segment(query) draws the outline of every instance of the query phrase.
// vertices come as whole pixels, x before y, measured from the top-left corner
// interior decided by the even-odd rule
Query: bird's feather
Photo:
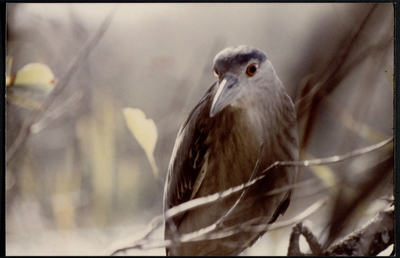
[[[177,137],[181,139],[176,141],[170,163],[168,173],[168,180],[169,187],[165,189],[164,211],[168,209],[193,199],[199,187],[204,176],[199,176],[205,161],[207,146],[206,140],[207,136],[196,124],[199,116],[203,114],[209,105],[212,90],[215,84],[213,84],[198,103],[193,109],[186,120],[182,125]],[[183,214],[174,218],[174,223],[178,226],[180,218],[185,214]],[[171,173],[175,174],[172,177]],[[206,171],[202,170],[204,174]]]

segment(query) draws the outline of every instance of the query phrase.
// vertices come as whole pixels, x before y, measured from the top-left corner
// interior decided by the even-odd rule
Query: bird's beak
[[[217,91],[213,98],[213,100],[212,105],[210,111],[210,117],[212,117],[216,114],[222,110],[236,99],[239,91],[239,82],[237,78],[233,76],[229,75],[227,75],[222,78],[223,79],[219,82]]]

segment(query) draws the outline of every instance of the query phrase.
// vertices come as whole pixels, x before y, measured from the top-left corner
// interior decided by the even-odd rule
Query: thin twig
[[[165,214],[166,218],[170,218],[190,209],[196,208],[203,205],[208,204],[229,196],[245,188],[247,188],[254,184],[258,181],[265,177],[265,173],[271,169],[277,166],[294,166],[305,167],[310,166],[331,164],[368,153],[383,147],[393,141],[393,137],[391,137],[386,140],[376,144],[360,149],[355,150],[342,155],[338,155],[325,158],[311,160],[299,161],[278,161],[273,164],[263,171],[263,175],[260,176],[248,182],[208,196],[204,197],[197,198],[179,205],[167,210]],[[281,192],[288,189],[283,188],[279,188],[268,193],[266,195],[272,194],[276,194],[277,192]],[[286,187],[290,188],[291,186]]]
[[[393,136],[385,140],[373,145],[367,146],[367,147],[355,150],[342,155],[338,155],[325,158],[311,160],[299,161],[278,161],[274,163],[269,167],[263,171],[264,173],[276,166],[291,166],[306,167],[310,166],[323,165],[335,163],[351,158],[366,154],[373,151],[378,149],[392,142],[394,138]]]
[[[373,151],[383,147],[384,146],[393,141],[393,137],[391,137],[386,140],[374,145],[369,146],[364,148],[355,150],[342,155],[333,156],[325,158],[311,160],[299,161],[280,161],[276,162],[262,172],[264,174],[248,182],[228,189],[224,191],[203,197],[197,198],[181,204],[170,209],[165,212],[165,218],[168,219],[188,210],[196,208],[203,205],[212,203],[227,197],[244,189],[249,187],[254,184],[258,181],[265,177],[265,173],[269,170],[277,166],[294,166],[305,167],[309,166],[322,165],[334,163],[353,157],[359,156]],[[294,186],[288,186],[270,191],[265,195],[271,195],[279,193],[288,190]]]
[[[177,241],[180,242],[189,242],[224,238],[238,233],[243,231],[262,232],[269,226],[269,224],[252,226],[252,222],[259,220],[256,218],[241,224],[226,228],[213,233],[217,226],[217,223],[216,223],[197,231],[181,235]],[[143,236],[131,241],[130,245],[115,249],[110,255],[115,255],[121,252],[125,252],[129,250],[138,249],[140,250],[152,248],[170,247],[172,245],[172,241],[168,240],[161,240],[149,239],[149,236],[161,225],[162,219],[161,215],[154,218],[142,235]],[[325,204],[328,198],[326,197],[319,200],[295,217],[289,220],[276,223],[269,227],[270,231],[291,225],[301,220],[303,220],[312,214]],[[129,242],[129,241],[124,241],[124,243]],[[109,250],[113,248],[108,248]]]
[[[82,90],[79,90],[76,92],[70,97],[65,101],[62,103],[55,109],[51,111],[45,112],[43,117],[42,118],[42,119],[35,123],[30,127],[30,131],[32,134],[36,134],[43,130],[44,129],[52,122],[60,117],[68,111],[75,104],[82,99],[83,95],[84,95]]]
[[[323,255],[333,255],[340,256],[338,255],[355,256],[375,256],[387,248],[394,243],[394,206],[392,206],[387,209],[378,213],[378,214],[359,229],[351,233],[340,241],[322,252]]]
[[[300,251],[299,243],[299,239],[302,234],[305,237],[309,245],[313,255],[345,256],[363,256],[368,255],[374,257],[394,243],[394,205],[389,208],[380,212],[372,219],[365,224],[359,229],[353,232],[334,245],[324,250],[322,249],[321,245],[309,228],[305,226],[300,222],[293,227],[290,239],[288,251],[288,256],[304,256],[305,254]]]
[[[147,246],[151,246],[148,242],[147,238],[157,228],[161,225],[164,220],[168,220],[188,210],[218,201],[251,186],[264,177],[266,172],[276,166],[307,166],[322,165],[334,163],[353,157],[368,153],[383,147],[393,141],[393,137],[390,138],[377,144],[353,151],[345,154],[319,159],[300,161],[294,161],[276,162],[263,171],[262,175],[248,182],[211,195],[191,200],[174,207],[168,210],[162,215],[155,217],[144,233],[144,238],[134,241],[129,247],[120,248],[112,253],[114,255],[120,252],[132,249],[141,249]],[[238,232],[238,230],[265,230],[265,225],[259,226],[251,226],[251,220],[242,224],[238,225],[210,234],[216,227],[215,223],[212,225],[195,232],[181,235],[179,239],[180,242],[195,241],[199,241],[205,239],[215,239],[225,237]],[[320,208],[327,200],[327,196],[312,205],[296,217],[286,221],[273,223],[269,230],[272,230],[290,225],[309,216]],[[298,187],[295,183],[294,185],[273,190],[265,194],[270,195],[277,194],[288,189]],[[156,242],[158,247],[167,247],[171,245],[173,241]],[[304,183],[302,182],[297,184],[301,187]]]
[[[259,232],[263,232],[266,228],[270,231],[289,226],[308,217],[319,209],[323,205],[328,201],[329,197],[324,197],[313,204],[301,213],[295,217],[286,221],[278,222],[271,225],[267,223],[259,225],[252,226],[253,222],[258,222],[260,218],[256,218],[228,228],[221,230],[217,232],[212,232],[216,227],[216,223],[209,226],[198,231],[182,235],[179,242],[186,242],[199,241],[213,239],[218,239],[227,237],[238,233],[244,231]]]

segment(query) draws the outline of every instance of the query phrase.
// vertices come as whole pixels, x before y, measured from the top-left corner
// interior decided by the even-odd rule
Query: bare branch
[[[325,158],[311,160],[299,161],[278,161],[274,163],[269,167],[262,172],[264,173],[276,166],[291,166],[306,167],[310,166],[323,165],[335,163],[351,158],[366,154],[381,148],[390,143],[393,142],[394,137],[392,136],[385,140],[373,145],[367,146],[367,147],[355,150],[342,155],[338,155]]]
[[[338,155],[320,159],[307,160],[301,161],[278,161],[273,164],[265,170],[262,172],[265,172],[276,166],[294,166],[303,167],[314,166],[325,165],[334,163],[342,161],[347,159],[352,158],[363,155],[381,148],[386,145],[392,142],[394,137],[392,136],[385,140],[373,145],[371,145],[367,147],[355,150],[342,155]]]
[[[361,256],[375,256],[394,243],[394,206],[392,206],[388,209],[380,212],[372,219],[363,226],[363,227],[349,235],[323,252],[323,255],[338,255]]]
[[[394,243],[394,206],[378,213],[375,217],[365,224],[360,229],[353,232],[331,247],[326,250],[322,250],[320,245],[315,237],[308,227],[304,226],[300,222],[295,225],[291,234],[288,252],[288,256],[301,256],[306,255],[300,251],[299,244],[300,235],[303,235],[306,239],[309,245],[313,255],[348,256],[375,256],[387,248]]]
[[[34,134],[38,133],[47,127],[50,123],[58,118],[64,114],[75,104],[82,99],[83,95],[84,94],[82,90],[78,90],[70,97],[65,101],[59,105],[56,109],[45,112],[43,118],[37,122],[33,124],[30,128],[30,133]]]
[[[188,210],[192,209],[208,204],[212,203],[227,197],[244,189],[249,187],[254,184],[258,181],[265,177],[265,173],[273,168],[277,166],[294,166],[305,167],[309,166],[322,165],[334,163],[350,158],[362,155],[373,151],[383,147],[393,141],[393,137],[391,137],[386,140],[376,144],[341,155],[333,156],[325,158],[311,160],[299,161],[278,161],[274,163],[264,171],[262,175],[248,182],[211,195],[194,199],[190,201],[174,207],[166,211],[165,218],[168,219]],[[268,195],[272,195],[280,193],[289,189],[294,186],[288,186],[282,188],[276,189],[265,194]]]
[[[149,237],[163,222],[169,220],[178,215],[189,210],[208,204],[213,203],[249,187],[265,177],[265,173],[276,166],[309,166],[329,164],[368,153],[383,147],[393,141],[393,137],[390,138],[377,144],[373,145],[344,154],[320,159],[300,161],[282,161],[276,162],[266,169],[261,176],[253,179],[248,182],[211,195],[194,199],[174,207],[168,210],[162,215],[155,217],[149,225],[144,233],[142,238],[131,242],[129,246],[115,250],[112,255],[132,249],[142,249],[156,247],[166,247],[171,246],[173,241],[168,241],[150,240]],[[217,222],[211,225],[198,231],[179,236],[179,239],[174,239],[174,242],[180,242],[199,241],[207,239],[215,239],[227,237],[240,231],[260,231],[272,230],[290,225],[304,219],[319,209],[329,198],[325,197],[315,203],[297,216],[289,220],[275,223],[270,226],[269,224],[257,225],[252,225],[253,220],[247,221],[241,224],[219,230],[216,232],[212,232],[217,226]],[[300,182],[293,185],[272,190],[264,195],[272,195],[277,194],[292,188],[303,186],[305,182]],[[305,235],[312,236],[305,229]]]
[[[304,211],[295,217],[289,220],[275,223],[270,226],[269,224],[255,225],[251,224],[259,220],[257,218],[237,225],[219,230],[216,232],[211,232],[217,228],[217,222],[209,226],[198,231],[193,232],[181,235],[176,241],[179,242],[189,242],[224,238],[244,231],[261,232],[267,230],[265,229],[274,230],[291,225],[301,220],[303,220],[319,209],[323,205],[324,205],[329,198],[325,197],[314,203]],[[160,226],[163,221],[163,216],[161,215],[156,217],[150,222],[145,231],[141,236],[134,239],[126,240],[114,244],[106,250],[113,250],[110,255],[115,255],[119,253],[135,249],[142,250],[151,248],[170,247],[174,241],[150,239],[150,235]],[[123,246],[117,248],[115,246]]]
[[[226,237],[232,235],[236,234],[243,231],[262,232],[268,229],[269,231],[274,230],[288,226],[293,224],[306,218],[316,211],[323,205],[328,201],[328,196],[319,200],[313,204],[304,211],[295,217],[291,219],[285,221],[279,222],[275,222],[273,225],[265,223],[260,225],[253,225],[253,222],[259,222],[259,218],[257,218],[244,222],[241,224],[219,230],[220,231],[207,234],[217,227],[217,223],[212,224],[212,225],[195,232],[190,233],[182,235],[180,239],[182,241],[180,242],[199,241],[209,239],[217,239]]]

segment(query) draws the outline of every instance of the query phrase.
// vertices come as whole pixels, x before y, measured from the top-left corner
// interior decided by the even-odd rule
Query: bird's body
[[[240,46],[227,49],[219,53],[214,60],[214,69],[219,79],[206,93],[183,124],[178,134],[171,159],[164,193],[164,211],[195,198],[207,196],[247,182],[258,176],[275,161],[298,160],[298,150],[296,117],[293,104],[264,53],[252,47]],[[179,240],[179,236],[205,228],[218,221],[215,229],[211,231],[212,239],[181,243],[175,242],[167,250],[167,255],[237,255],[252,244],[267,231],[269,224],[275,221],[278,215],[284,213],[289,203],[291,191],[290,187],[296,181],[297,169],[293,167],[277,167],[265,172],[265,177],[249,188],[242,197],[240,192],[218,201],[185,212],[170,220],[166,220],[165,229],[165,239]],[[279,190],[272,195],[271,190]],[[239,197],[239,203],[235,204]]]

